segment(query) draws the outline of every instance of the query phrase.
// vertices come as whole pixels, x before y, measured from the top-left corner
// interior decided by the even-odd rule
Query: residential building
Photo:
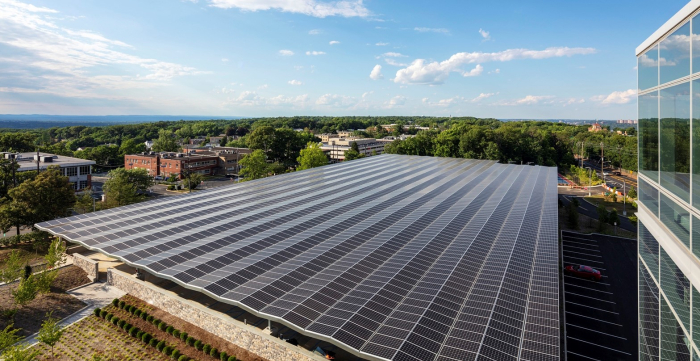
[[[18,172],[29,171],[36,171],[38,166],[39,171],[45,170],[52,166],[59,166],[62,174],[68,178],[70,183],[77,192],[92,187],[92,181],[91,177],[92,171],[92,166],[96,164],[95,161],[45,153],[27,152],[25,153],[2,153],[2,157],[6,159],[15,159],[19,165]]]
[[[149,152],[133,155],[125,155],[125,169],[146,169],[151,176],[167,178],[174,175],[180,179],[184,178],[188,172],[195,172],[204,175],[213,175],[218,174],[219,162],[219,157],[215,154],[197,154],[175,153],[161,152],[163,153]]]
[[[334,133],[325,133],[316,135],[319,139],[320,138],[322,143],[327,143],[331,140],[330,139],[336,138],[340,138],[340,136],[338,134]]]
[[[226,175],[231,174],[238,174],[238,163],[246,154],[250,154],[253,150],[246,148],[224,147],[209,147],[205,148],[199,148],[191,150],[194,154],[215,156],[219,158],[218,169],[217,174],[222,174]]]
[[[700,98],[692,95],[700,92],[700,15],[700,0],[692,0],[640,45],[636,50],[638,63],[639,203],[637,215],[639,221],[638,260],[639,268],[638,272],[639,348],[640,360],[697,360],[700,356],[700,151],[698,135],[700,128]]]
[[[346,138],[333,138],[329,139],[329,142],[322,144],[321,149],[328,155],[330,160],[333,162],[343,161],[345,158],[345,152],[351,148],[353,142],[357,143],[359,152],[367,156],[374,155],[378,155],[384,153],[384,148],[387,142],[371,138],[359,138],[350,137]]]
[[[588,129],[589,132],[596,132],[601,131],[603,130],[601,124],[600,124],[596,122],[591,126]]]
[[[632,120],[617,120],[617,124],[636,124],[639,122],[635,119],[630,119]]]

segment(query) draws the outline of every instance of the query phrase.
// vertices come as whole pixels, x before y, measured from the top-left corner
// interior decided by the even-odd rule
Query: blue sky
[[[154,114],[262,116],[315,115],[450,115],[507,118],[636,119],[636,47],[687,2],[672,0],[606,1],[464,1],[188,0],[109,1],[95,0],[0,0],[0,114],[39,114],[89,115]]]

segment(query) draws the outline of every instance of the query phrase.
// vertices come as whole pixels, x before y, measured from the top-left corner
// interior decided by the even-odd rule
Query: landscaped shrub
[[[217,349],[213,347],[212,348],[209,353],[210,356],[215,357],[215,358],[219,356],[218,349]]]
[[[173,349],[170,355],[172,359],[177,360],[179,358],[180,354],[179,350],[175,349]]]
[[[148,333],[144,333],[141,337],[142,341],[145,343],[149,343],[150,340],[151,342],[152,336]]]
[[[119,302],[119,299],[115,298],[114,300],[113,298],[112,305],[116,307],[117,307]]]
[[[187,332],[184,332],[184,331],[180,333],[179,337],[182,341],[186,341],[188,337],[188,336]]]
[[[107,311],[103,310],[101,310],[99,316],[102,318],[106,318],[106,317],[108,313]]]
[[[234,356],[229,356],[228,361],[237,361],[236,357]]]
[[[129,330],[132,326],[132,325],[125,321],[123,325],[121,327],[123,330],[128,332]]]
[[[156,344],[156,348],[158,351],[162,351],[165,346],[165,342],[163,341],[161,341]]]
[[[149,316],[147,312],[143,311],[140,316],[143,320],[147,320],[148,315]]]
[[[174,327],[172,326],[167,326],[165,331],[169,334],[172,334],[174,330]]]
[[[196,340],[192,337],[191,336],[187,336],[185,340],[185,341],[188,346],[192,346],[194,345]]]
[[[219,357],[221,361],[226,361],[228,360],[228,356],[226,352],[225,351],[220,353]]]
[[[132,305],[129,305],[127,311],[132,314],[134,314],[136,309],[137,308]]]
[[[118,302],[118,306],[120,309],[124,309],[125,305],[126,305],[124,301],[120,301]]]
[[[159,342],[160,341],[155,338],[151,338],[148,343],[149,343],[150,346],[155,347],[156,347]]]
[[[138,317],[140,317],[142,313],[143,312],[139,309],[137,309],[134,311],[134,315]]]
[[[111,322],[115,325],[118,325],[119,320],[120,321],[119,317],[114,316],[114,317],[111,318]]]
[[[151,322],[153,322],[155,318],[153,318],[155,317],[151,315],[147,315],[146,320],[146,321]]]
[[[166,346],[162,349],[162,353],[166,355],[170,355],[172,351],[172,348],[170,346]]]
[[[178,359],[178,361],[189,361],[189,358],[185,355],[180,355]]]
[[[129,335],[133,337],[138,337],[138,332],[140,332],[139,328],[133,327],[129,330]]]
[[[161,322],[158,324],[158,328],[162,331],[165,331],[168,326],[165,322]]]
[[[95,308],[94,311],[93,310],[95,316],[100,317],[100,315],[101,309],[99,308]]]
[[[136,334],[136,338],[141,339],[143,335],[145,332],[141,330],[137,330],[139,331]]]
[[[107,313],[107,315],[105,317],[106,320],[111,322],[111,321],[114,316],[112,313]]]
[[[155,318],[152,321],[153,324],[157,327],[158,325],[161,321],[159,319]]]
[[[180,330],[176,329],[174,329],[173,332],[173,336],[178,337],[176,338],[180,338]]]
[[[205,344],[203,347],[203,351],[205,354],[209,354],[212,348],[212,346],[208,344]]]
[[[202,350],[202,348],[203,346],[201,341],[199,340],[195,340],[194,343],[194,347],[198,350]]]

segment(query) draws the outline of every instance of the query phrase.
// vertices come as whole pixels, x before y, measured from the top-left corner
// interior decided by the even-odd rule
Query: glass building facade
[[[638,72],[638,93],[639,199],[638,266],[639,360],[700,360],[700,1],[693,0],[637,48]]]

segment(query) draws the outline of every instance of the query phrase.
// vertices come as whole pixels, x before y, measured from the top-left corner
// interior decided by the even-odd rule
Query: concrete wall
[[[84,270],[87,274],[88,278],[94,282],[98,277],[98,262],[81,255],[77,253],[72,254],[73,258],[73,264]]]
[[[197,326],[225,340],[271,361],[311,361],[320,359],[285,342],[269,335],[264,335],[251,326],[246,326],[235,320],[225,315],[202,306],[198,304],[181,298],[173,293],[148,283],[138,280],[133,276],[114,269],[107,269],[107,283],[133,296],[146,301],[172,315]]]

